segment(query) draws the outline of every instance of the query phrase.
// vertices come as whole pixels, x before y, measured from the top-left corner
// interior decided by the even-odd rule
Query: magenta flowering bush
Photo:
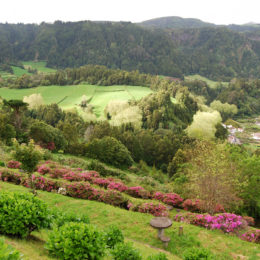
[[[110,183],[111,182],[107,179],[99,178],[94,178],[92,181],[92,183],[98,185],[102,187],[107,188]]]
[[[19,169],[21,167],[21,163],[17,161],[13,160],[9,161],[8,160],[7,167],[10,168],[15,169]]]
[[[140,186],[136,186],[132,187],[129,187],[126,191],[128,195],[129,193],[129,195],[134,197],[139,198],[141,197],[140,192],[140,191],[144,190],[144,188]]]
[[[140,205],[129,207],[132,209],[130,210],[136,211],[142,213],[146,213],[151,214],[155,216],[168,216],[168,212],[166,207],[162,204],[146,203],[141,203],[143,204],[138,204]]]
[[[121,192],[123,192],[127,190],[128,188],[127,186],[120,182],[112,182],[114,181],[110,182],[107,188],[113,190],[117,190]]]
[[[240,236],[241,239],[249,242],[260,243],[260,229],[255,229],[257,230],[250,230]]]
[[[52,170],[51,169],[48,165],[44,164],[41,165],[37,167],[37,172],[43,175],[50,173],[51,173]]]
[[[178,194],[172,193],[167,193],[165,194],[160,192],[156,192],[153,196],[154,199],[164,202],[166,204],[176,207],[180,207],[183,201],[183,200]]]
[[[221,230],[226,233],[230,233],[235,232],[246,227],[247,223],[245,222],[241,216],[234,214],[230,213],[226,213],[214,216],[201,214],[188,213],[186,214],[179,214],[175,216],[175,221],[181,222],[187,222],[194,225],[204,227],[210,229],[216,229]]]

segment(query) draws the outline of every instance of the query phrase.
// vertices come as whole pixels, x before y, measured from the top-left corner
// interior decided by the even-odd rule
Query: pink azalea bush
[[[155,204],[151,202],[152,203],[143,203],[139,205],[131,207],[131,210],[136,211],[142,213],[146,213],[151,214],[155,216],[168,216],[168,212],[166,207],[162,204]]]
[[[140,191],[143,190],[144,190],[144,188],[140,186],[135,186],[133,187],[129,187],[126,192],[131,196],[139,198],[140,196],[141,198],[140,194]]]
[[[154,199],[164,202],[166,204],[170,205],[174,207],[180,207],[183,201],[183,200],[178,194],[172,193],[166,193],[156,192],[153,196]]]
[[[250,230],[240,236],[241,239],[249,242],[260,243],[260,229],[255,229],[257,230]]]
[[[15,169],[19,169],[21,167],[21,163],[17,161],[11,160],[12,161],[8,161],[7,166],[9,168]]]
[[[37,167],[37,172],[43,175],[50,173],[51,173],[52,170],[51,169],[48,165],[44,164],[40,165]]]
[[[175,217],[175,221],[181,222],[187,222],[194,225],[204,227],[210,229],[216,229],[221,230],[226,233],[231,233],[244,228],[248,225],[247,224],[243,219],[241,216],[235,214],[229,213],[220,214],[215,216],[212,216],[208,214],[200,214],[188,213],[184,215],[178,213]]]
[[[127,186],[120,182],[110,182],[108,186],[108,189],[115,190],[119,190],[117,191],[123,192],[127,190],[128,188]]]

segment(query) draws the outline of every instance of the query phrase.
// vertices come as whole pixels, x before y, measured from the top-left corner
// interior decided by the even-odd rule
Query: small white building
[[[256,140],[260,140],[260,133],[253,133],[252,136],[252,138]]]

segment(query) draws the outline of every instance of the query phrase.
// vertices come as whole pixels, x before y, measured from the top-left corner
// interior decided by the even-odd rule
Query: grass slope
[[[30,68],[39,70],[38,71],[38,72],[45,73],[52,73],[56,71],[55,69],[50,68],[46,67],[46,61],[37,61],[39,62],[33,61],[23,61],[22,63],[26,69]]]
[[[94,105],[94,111],[98,116],[102,114],[105,107],[109,101],[114,100],[120,100],[139,99],[153,92],[148,87],[134,86],[106,86],[84,85],[73,85],[71,86],[49,86],[33,88],[25,89],[16,89],[0,88],[0,96],[8,100],[11,99],[23,99],[23,97],[36,93],[40,93],[44,100],[45,104],[58,103],[64,109],[69,109],[74,107],[78,107],[78,105],[81,101],[81,97],[86,94],[87,99],[92,98],[90,104]],[[63,101],[59,103],[62,99]]]
[[[194,75],[185,76],[185,80],[189,81],[189,80],[193,81],[191,80],[198,80],[205,81],[211,89],[212,88],[216,88],[219,83],[220,83],[226,87],[226,85],[227,87],[229,83],[227,82],[221,82],[213,81],[209,79],[198,74]]]
[[[117,225],[121,228],[127,240],[133,241],[135,246],[141,249],[142,255],[145,257],[163,249],[162,243],[157,238],[157,231],[150,227],[149,223],[153,216],[146,214],[128,211],[98,202],[85,200],[76,199],[64,196],[58,194],[39,191],[39,198],[43,200],[51,207],[57,207],[62,210],[68,212],[78,212],[82,214],[87,214],[90,218],[91,223],[97,225],[101,230],[107,226],[112,224]],[[260,247],[259,245],[243,241],[236,237],[224,234],[216,230],[212,231],[202,228],[182,223],[174,222],[172,226],[165,233],[172,238],[167,249],[169,259],[180,259],[184,251],[189,248],[194,246],[196,247],[200,246],[208,248],[217,255],[217,259],[244,259],[257,260],[260,256]],[[39,233],[34,233],[34,237],[27,241],[14,238],[6,237],[6,242],[12,245],[19,250],[25,255],[25,259],[49,259],[47,252],[43,247],[49,231],[44,230]],[[0,189],[12,191],[28,192],[28,189],[11,184],[0,182]],[[178,228],[181,224],[184,228],[184,236],[178,236]]]

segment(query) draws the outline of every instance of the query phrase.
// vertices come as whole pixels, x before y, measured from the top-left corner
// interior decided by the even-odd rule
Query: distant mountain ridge
[[[199,28],[212,27],[210,28],[217,27],[225,27],[235,31],[243,32],[248,31],[253,31],[259,29],[260,29],[260,24],[252,22],[247,23],[242,25],[233,24],[225,25],[217,25],[213,23],[205,22],[199,19],[195,18],[184,18],[176,16],[169,16],[167,17],[163,17],[151,19],[136,24],[148,28],[172,29],[188,29]]]
[[[165,29],[179,29],[194,28],[211,27],[215,27],[216,25],[212,23],[207,23],[195,18],[184,18],[176,16],[172,16],[168,17],[164,17],[147,20],[137,24],[146,27],[151,27]]]

